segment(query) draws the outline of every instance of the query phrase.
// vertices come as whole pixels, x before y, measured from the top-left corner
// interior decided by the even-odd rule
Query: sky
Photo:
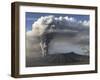
[[[26,16],[26,40],[27,46],[26,44],[27,50],[28,52],[26,53],[36,56],[36,55],[40,56],[38,54],[39,52],[37,51],[41,50],[40,46],[39,41],[40,36],[44,34],[45,33],[43,32],[55,30],[60,32],[58,34],[54,34],[54,36],[52,40],[50,41],[49,46],[50,44],[49,48],[49,52],[47,53],[51,54],[60,53],[65,53],[74,52],[81,55],[89,55],[89,31],[90,23],[89,25],[90,20],[89,19],[89,15],[82,15],[66,14],[59,14],[43,13],[28,13],[27,11]],[[62,33],[65,29],[66,33]]]
[[[85,21],[83,20],[89,21],[89,15],[78,15],[74,14],[76,15],[72,14],[65,14],[51,13],[39,13],[33,12],[35,13],[31,12],[26,12],[25,16],[26,18],[25,22],[26,20],[26,32],[32,30],[32,25],[37,19],[38,21],[38,18],[42,17],[40,16],[45,16],[54,15],[56,17],[61,17],[59,16],[65,17],[66,16],[75,18],[77,21]]]

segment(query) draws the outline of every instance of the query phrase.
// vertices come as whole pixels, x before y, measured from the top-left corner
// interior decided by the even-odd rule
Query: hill
[[[74,65],[85,64],[89,64],[89,56],[81,55],[79,55],[73,52],[69,53],[65,54],[66,53],[58,54],[49,54],[44,57],[40,57],[36,58],[26,59],[26,67],[30,67],[39,66],[49,66],[62,65]]]

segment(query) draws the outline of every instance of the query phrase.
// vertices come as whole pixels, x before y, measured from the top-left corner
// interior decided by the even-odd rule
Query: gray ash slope
[[[66,53],[58,54],[49,54],[44,57],[35,58],[27,59],[26,60],[26,67],[30,67],[41,66],[54,66],[58,65],[56,66],[61,65],[74,65],[85,64],[89,64],[89,56],[81,55],[79,55],[73,52],[72,52],[65,54]]]

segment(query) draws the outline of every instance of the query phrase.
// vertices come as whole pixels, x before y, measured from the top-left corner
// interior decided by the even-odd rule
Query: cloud
[[[39,42],[40,44],[40,40],[37,34],[34,34],[36,33],[32,31],[28,31],[26,34],[26,42],[25,40],[26,44],[26,58],[30,59],[31,58],[36,57],[40,57],[41,55],[41,50]]]
[[[32,31],[26,33],[26,38],[27,36],[26,40],[27,46],[26,44],[27,50],[28,52],[29,50],[28,54],[32,55],[34,54],[39,56],[40,54],[39,55],[37,54],[41,52],[41,50],[39,46],[39,37],[43,35],[46,32],[54,30],[58,32],[59,33],[61,34],[57,35],[57,33],[54,38],[55,39],[52,39],[49,45],[50,50],[49,51],[50,55],[51,54],[55,53],[55,51],[59,53],[60,52],[64,53],[70,51],[68,52],[72,51],[77,53],[81,55],[89,55],[89,53],[85,54],[84,50],[80,49],[85,47],[88,46],[86,49],[89,49],[89,21],[83,20],[85,21],[79,21],[73,17],[67,17],[69,16],[61,17],[63,16],[57,17],[56,17],[52,15],[48,16],[42,16],[33,23],[32,27]],[[37,48],[37,52],[36,50]]]

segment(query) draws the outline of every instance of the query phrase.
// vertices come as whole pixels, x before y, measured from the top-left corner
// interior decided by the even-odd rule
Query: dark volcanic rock
[[[72,65],[85,64],[89,64],[89,56],[75,54],[74,52],[70,52],[72,53],[68,53],[56,54],[49,54],[44,57],[34,58],[30,59],[26,59],[26,67],[30,67],[39,66],[49,66],[62,65]]]

